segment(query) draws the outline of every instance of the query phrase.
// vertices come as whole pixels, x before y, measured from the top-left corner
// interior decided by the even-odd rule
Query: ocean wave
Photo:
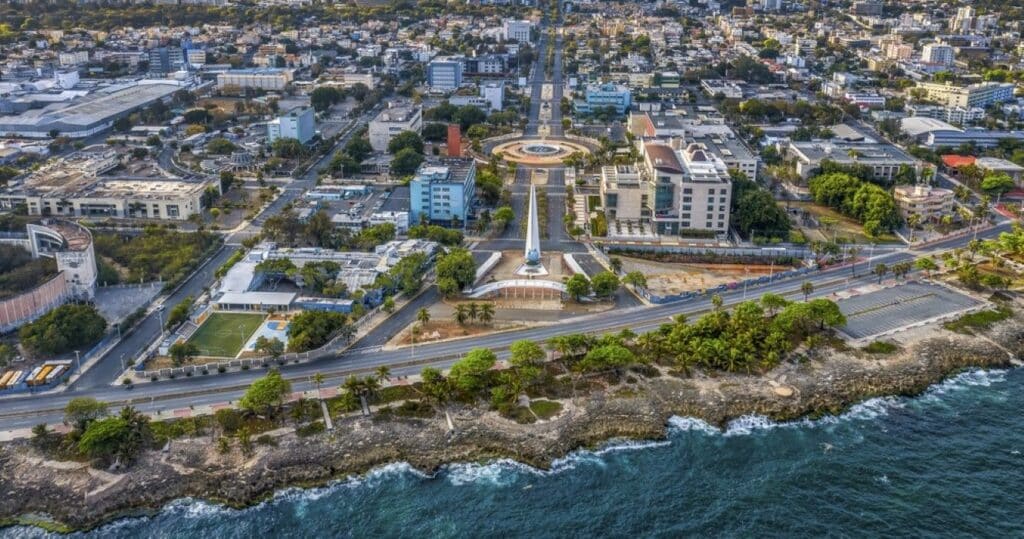
[[[555,475],[576,469],[583,465],[591,465],[604,468],[607,464],[605,456],[614,453],[644,450],[671,445],[671,441],[666,440],[654,441],[613,440],[594,450],[576,450],[561,458],[553,460],[550,469],[544,470],[510,459],[500,459],[483,463],[459,463],[447,465],[443,468],[443,477],[454,486],[481,484],[503,487],[512,485],[521,475],[526,474],[542,477]]]
[[[973,369],[961,373],[929,388],[926,392],[926,395],[939,396],[946,394],[952,391],[957,391],[967,389],[974,387],[989,387],[995,384],[1005,382],[1009,370],[1005,369]]]
[[[670,431],[687,432],[693,431],[711,435],[722,434],[721,430],[702,420],[690,417],[672,416],[668,422]]]

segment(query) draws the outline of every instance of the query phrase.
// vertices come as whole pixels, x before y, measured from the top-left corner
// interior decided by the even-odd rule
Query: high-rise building
[[[458,223],[464,225],[470,215],[475,198],[475,187],[476,169],[474,159],[444,159],[440,161],[422,165],[410,182],[410,207],[413,221],[419,222],[425,219],[431,222],[448,225]]]
[[[149,51],[149,72],[155,74],[165,74],[182,70],[186,64],[185,55],[183,49],[179,46],[169,46],[167,47],[157,47]]]
[[[280,138],[293,138],[304,144],[315,136],[315,122],[314,111],[312,107],[296,107],[285,114],[267,123],[267,131],[268,143],[272,144]]]
[[[763,11],[780,11],[782,8],[782,0],[762,0],[761,6]]]
[[[428,84],[432,89],[444,91],[449,91],[457,89],[462,85],[463,73],[463,63],[460,58],[448,57],[440,57],[428,63],[427,74],[427,80]]]
[[[954,60],[954,50],[952,46],[941,43],[929,43],[922,48],[922,62],[928,64],[947,66],[952,65]]]

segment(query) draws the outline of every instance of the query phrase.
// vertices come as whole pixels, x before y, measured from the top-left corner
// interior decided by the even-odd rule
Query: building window
[[[692,194],[693,192],[692,188],[684,188],[683,191],[684,194]]]

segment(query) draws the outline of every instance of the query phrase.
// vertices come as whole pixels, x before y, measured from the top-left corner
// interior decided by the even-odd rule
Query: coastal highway
[[[300,365],[285,366],[281,369],[297,390],[311,389],[310,378],[316,371],[325,374],[327,386],[338,385],[348,374],[371,373],[377,366],[388,365],[395,377],[416,374],[425,366],[447,367],[471,349],[480,347],[493,349],[502,357],[510,343],[523,339],[543,342],[555,336],[581,332],[597,334],[628,328],[638,333],[654,329],[678,313],[693,317],[710,308],[710,296],[653,306],[643,306],[617,310],[613,316],[608,313],[592,314],[551,325],[385,351],[378,345],[381,332],[394,331],[391,325],[379,328],[354,344],[353,348],[335,357]],[[43,422],[60,423],[63,406],[74,396],[91,396],[116,406],[131,404],[148,413],[237,400],[249,384],[264,373],[256,370],[225,374],[141,384],[129,390],[119,386],[97,386],[61,393],[0,400],[0,431],[27,427]],[[849,266],[832,268],[806,275],[806,279],[791,279],[747,289],[747,299],[754,299],[767,292],[784,294],[799,300],[799,288],[804,280],[815,283],[814,297],[828,296],[836,292],[876,281],[868,267],[881,262],[890,264],[965,245],[973,236],[967,236],[943,241],[914,252],[903,251],[881,254],[858,264],[858,276],[854,277]],[[743,301],[742,288],[720,294],[727,306]],[[992,238],[1011,227],[1008,222],[978,233],[978,238]]]

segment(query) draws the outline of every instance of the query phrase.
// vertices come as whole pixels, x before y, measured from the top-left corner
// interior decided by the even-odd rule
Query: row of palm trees
[[[494,304],[490,303],[482,303],[480,304],[473,302],[466,304],[457,304],[453,313],[453,318],[456,323],[461,326],[465,325],[471,321],[478,321],[483,324],[489,324],[493,321],[495,314]]]

